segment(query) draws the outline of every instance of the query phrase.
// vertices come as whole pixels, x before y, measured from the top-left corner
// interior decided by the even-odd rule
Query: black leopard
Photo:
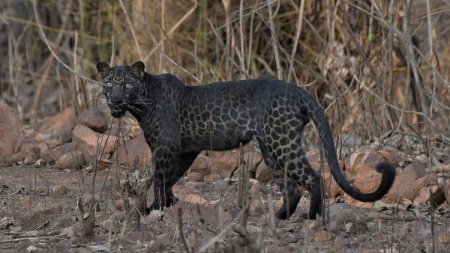
[[[246,80],[223,82],[197,86],[185,86],[176,76],[169,74],[153,75],[144,71],[145,65],[139,61],[130,66],[124,65],[112,67],[105,63],[99,61],[97,68],[104,84],[103,91],[113,116],[120,119],[128,110],[137,120],[153,153],[155,169],[154,188],[154,201],[149,209],[156,209],[173,204],[176,200],[172,192],[172,187],[185,173],[201,150],[209,149],[216,150],[228,150],[256,139],[258,143],[265,162],[273,173],[273,177],[283,193],[283,204],[276,214],[279,219],[287,219],[294,213],[301,196],[301,188],[310,191],[311,201],[308,218],[313,219],[322,212],[321,176],[311,168],[301,145],[304,128],[311,118],[317,128],[331,172],[337,183],[347,194],[360,201],[371,202],[381,199],[391,187],[395,178],[395,170],[389,163],[383,162],[376,165],[376,170],[382,174],[382,182],[373,193],[363,193],[351,186],[341,171],[339,166],[331,130],[322,109],[315,99],[304,88],[279,80]]]

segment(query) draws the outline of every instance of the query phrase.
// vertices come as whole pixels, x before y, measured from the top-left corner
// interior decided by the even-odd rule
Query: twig
[[[270,4],[266,7],[268,8],[269,16],[269,22],[271,34],[271,38],[273,51],[275,58],[276,65],[277,69],[277,78],[281,80],[282,78],[282,70],[281,66],[279,53],[277,45],[277,38],[274,21],[272,20],[274,19],[272,11],[272,4]]]
[[[287,81],[289,81],[291,80],[291,76],[294,70],[294,59],[296,54],[298,43],[302,29],[302,25],[303,17],[304,10],[305,0],[302,0],[300,6],[300,8],[297,23],[296,28],[296,32],[294,42],[291,53],[291,55],[289,63],[289,69],[287,77]]]
[[[168,38],[172,37],[171,36],[178,28],[188,17],[192,15],[193,12],[197,9],[198,5],[198,0],[194,0],[194,6],[177,22],[169,31],[166,35],[166,38]],[[161,39],[155,47],[147,54],[143,60],[144,62],[148,60],[156,51],[161,45],[165,39],[165,38],[161,38]]]
[[[433,114],[433,106],[436,95],[436,80],[435,67],[431,59],[432,59],[433,55],[434,55],[433,50],[432,29],[431,15],[430,6],[430,1],[426,0],[427,19],[428,33],[429,54],[430,58],[430,63],[432,66],[432,72],[431,70],[433,83],[429,113],[429,117],[432,118]]]
[[[68,70],[72,73],[78,76],[83,79],[91,82],[97,84],[101,84],[101,82],[92,79],[80,73],[72,68],[62,61],[62,60],[56,53],[50,45],[50,44],[44,32],[41,24],[39,20],[36,3],[36,0],[32,0],[33,4],[33,8],[36,20],[42,40],[43,40],[50,52],[57,61]]]
[[[250,248],[250,252],[261,252],[261,249],[259,244],[255,242],[255,240],[254,239],[250,237],[249,233],[246,231],[244,227],[238,224],[238,225],[235,226],[233,230],[244,240],[244,245],[248,246]]]
[[[177,219],[179,228],[180,236],[182,242],[186,251],[186,252],[190,253],[191,251],[189,247],[186,239],[184,233],[183,228],[182,215],[182,211],[181,207],[177,209]]]
[[[223,228],[219,233],[208,241],[205,245],[200,248],[199,252],[205,252],[212,246],[217,242],[223,239],[223,238],[230,229],[237,223],[238,223],[246,212],[246,209],[250,208],[248,204],[245,208],[241,209],[241,210],[228,225]]]
[[[137,48],[140,60],[141,58],[142,60],[142,54],[140,46],[136,36],[136,34],[130,19],[128,13],[127,9],[126,9],[122,0],[119,0],[121,7],[125,15],[126,19],[127,22],[129,27],[132,34],[133,39]]]
[[[1,244],[5,243],[18,242],[26,240],[42,240],[55,239],[59,240],[64,239],[66,239],[66,236],[64,235],[60,235],[58,236],[41,236],[25,237],[10,239],[0,241],[0,245]]]
[[[436,174],[439,173],[450,173],[450,164],[446,164],[448,165],[442,165],[436,166],[426,169],[427,174],[428,173],[432,173]]]
[[[240,61],[240,65],[242,73],[241,74],[241,78],[244,78],[248,76],[248,72],[246,71],[245,60],[245,35],[243,27],[244,26],[243,21],[243,4],[244,0],[240,0],[239,13],[239,24],[240,44],[240,50],[241,54]]]
[[[430,203],[430,209],[431,227],[432,245],[432,251],[430,252],[436,252],[435,249],[435,219],[434,215],[435,203],[432,201],[431,200],[432,193],[431,189],[429,189]]]

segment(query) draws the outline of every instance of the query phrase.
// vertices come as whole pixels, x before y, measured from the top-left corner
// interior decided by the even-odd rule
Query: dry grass
[[[4,42],[2,52],[10,57],[3,57],[3,73],[1,77],[2,96],[20,109],[24,119],[34,121],[33,117],[44,114],[70,106],[81,109],[92,104],[97,94],[95,63],[100,60],[109,61],[113,64],[129,64],[139,59],[144,60],[149,72],[169,72],[178,76],[188,84],[197,85],[214,81],[247,78],[270,77],[288,80],[308,88],[326,109],[330,122],[337,135],[355,134],[368,141],[400,133],[412,133],[422,135],[440,134],[449,135],[450,94],[448,81],[449,53],[446,43],[450,35],[445,23],[450,20],[448,3],[439,0],[422,2],[410,1],[340,1],[215,1],[105,1],[97,3],[85,1],[51,1],[18,2],[10,5],[0,4],[2,25],[8,31],[1,35]],[[59,97],[58,101],[46,101],[47,94]]]

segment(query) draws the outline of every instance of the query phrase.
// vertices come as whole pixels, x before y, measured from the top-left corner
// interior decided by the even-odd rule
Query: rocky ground
[[[340,163],[348,179],[352,181],[354,186],[365,192],[371,191],[379,184],[380,176],[373,169],[376,163],[387,159],[397,167],[397,179],[392,189],[384,199],[375,203],[361,203],[345,195],[330,177],[326,163],[323,167],[327,212],[323,219],[314,221],[302,219],[301,213],[308,211],[309,199],[306,193],[293,217],[285,222],[275,219],[273,213],[281,204],[281,196],[276,186],[271,181],[271,176],[259,153],[250,145],[228,152],[203,152],[196,160],[187,174],[173,189],[180,201],[163,212],[154,211],[148,215],[142,215],[146,203],[152,201],[151,190],[146,198],[145,190],[151,183],[151,177],[143,171],[151,172],[151,153],[146,145],[141,130],[132,122],[125,120],[120,124],[108,125],[110,121],[102,111],[94,108],[77,113],[71,108],[35,124],[40,127],[22,126],[14,110],[0,102],[0,111],[6,112],[0,119],[0,186],[1,205],[0,212],[0,252],[15,252],[192,252],[450,252],[450,140],[445,136],[416,137],[402,134],[392,134],[365,147],[356,149],[343,144]],[[307,155],[313,167],[321,171],[320,151],[312,149]]]

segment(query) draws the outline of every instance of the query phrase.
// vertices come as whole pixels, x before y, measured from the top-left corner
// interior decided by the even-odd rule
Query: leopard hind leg
[[[284,173],[285,172],[280,165],[282,165],[279,159],[276,158],[276,154],[271,155],[271,148],[259,142],[259,146],[265,162],[268,167],[272,173],[274,180],[278,185],[282,193],[283,199],[283,203],[279,210],[276,212],[275,216],[279,219],[288,219],[295,211],[299,201],[301,197],[300,190],[298,186],[289,176]]]
[[[316,216],[322,214],[322,201],[323,195],[322,193],[323,189],[321,179],[321,175],[312,168],[307,159],[303,151],[304,150],[296,151],[296,155],[298,155],[298,159],[295,163],[296,168],[292,174],[292,176],[300,187],[305,188],[310,194],[310,208],[308,214],[303,218],[310,219],[316,219]]]
[[[310,165],[301,147],[297,145],[292,145],[286,149],[288,145],[281,148],[283,152],[278,151],[266,145],[260,145],[262,154],[263,154],[264,160],[272,172],[274,180],[279,186],[283,196],[283,204],[276,214],[276,217],[280,219],[288,219],[295,211],[300,200],[302,189],[305,189],[309,191],[311,199],[309,212],[304,217],[308,219],[315,219],[317,215],[322,215],[322,196],[321,177]]]

